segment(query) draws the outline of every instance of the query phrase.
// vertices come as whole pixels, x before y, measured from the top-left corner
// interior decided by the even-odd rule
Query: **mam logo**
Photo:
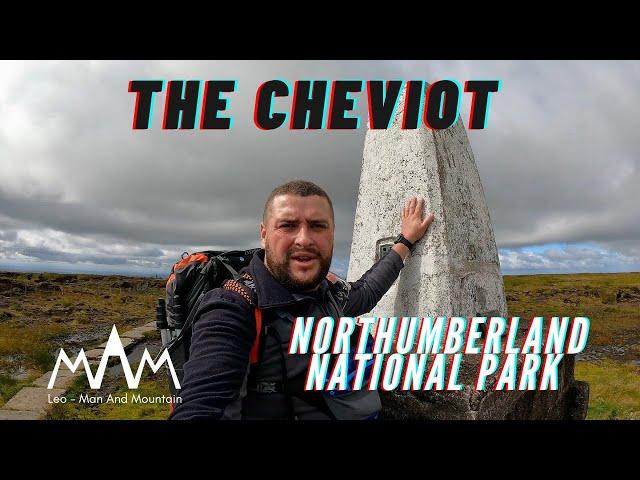
[[[157,363],[154,363],[151,356],[146,348],[141,359],[136,375],[134,376],[115,324],[113,327],[111,333],[104,350],[95,376],[93,375],[83,348],[81,349],[74,363],[72,363],[65,351],[61,349],[47,387],[49,389],[53,389],[61,363],[64,362],[71,372],[75,372],[78,367],[83,363],[91,389],[99,389],[110,357],[115,356],[120,357],[122,366],[127,382],[129,389],[137,389],[146,363],[148,363],[153,373],[157,372],[163,363],[167,363],[175,388],[180,389],[180,385],[168,351],[165,349],[159,358]]]

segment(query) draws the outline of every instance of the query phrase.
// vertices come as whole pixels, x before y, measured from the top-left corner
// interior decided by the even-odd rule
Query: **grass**
[[[4,374],[0,374],[0,407],[3,405],[22,389],[23,387],[31,385],[34,380],[40,375],[31,373],[26,377],[19,380]]]
[[[588,316],[591,321],[588,345],[606,345],[635,344],[640,343],[640,302],[617,302],[616,297],[619,292],[632,292],[640,286],[640,273],[617,273],[611,274],[532,275],[514,276],[504,276],[509,315],[530,318],[534,316]]]
[[[147,404],[140,404],[132,403],[132,394],[135,393],[143,397],[153,398],[159,396],[166,396],[170,395],[168,379],[167,375],[158,371],[158,375],[153,378],[147,377],[141,381],[138,389],[134,392],[128,389],[126,384],[122,386],[116,391],[116,395],[128,395],[129,403],[125,404],[104,404],[104,419],[126,419],[165,420],[169,415],[169,406],[167,403]],[[167,372],[163,368],[162,372]]]
[[[163,280],[91,275],[65,275],[49,273],[0,273],[0,376],[10,378],[18,371],[26,372],[30,378],[34,378],[52,369],[59,348],[63,348],[70,354],[77,352],[81,347],[87,349],[105,341],[114,323],[121,332],[154,320],[156,299],[164,296]],[[6,381],[0,381],[0,407],[6,402],[15,388]],[[26,381],[18,381],[19,386]]]
[[[575,370],[576,379],[588,382],[590,386],[590,399],[587,420],[640,420],[640,367],[610,360],[599,362],[577,362]]]
[[[3,404],[16,394],[22,387],[22,383],[15,379],[9,376],[5,375],[0,375],[0,402]]]
[[[95,391],[89,390],[86,376],[82,375],[76,378],[71,386],[63,396],[67,398],[67,403],[54,404],[47,414],[46,419],[55,420],[166,420],[169,413],[169,405],[165,403],[151,403],[147,404],[134,402],[134,395],[147,398],[152,398],[170,395],[166,370],[163,368],[153,375],[144,374],[137,390],[130,390],[124,381],[108,385],[100,390]],[[81,394],[86,394],[90,396],[98,396],[103,399],[103,403],[90,404],[77,402]],[[128,403],[108,402],[109,395],[113,398],[126,398]]]
[[[154,319],[156,299],[164,296],[163,282],[159,280],[111,276],[42,274],[12,274],[0,272],[0,406],[39,375],[51,369],[58,348],[85,349],[105,341],[113,324],[124,331]],[[587,316],[592,320],[587,349],[614,346],[624,347],[624,356],[609,358],[605,348],[603,361],[576,361],[575,379],[587,381],[590,385],[589,419],[640,419],[640,367],[632,362],[640,360],[640,297],[633,296],[640,293],[640,273],[532,275],[504,277],[509,315],[530,318],[534,316]],[[119,404],[115,403],[90,405],[70,403],[54,405],[48,418],[91,419],[165,419],[168,414],[168,404]],[[137,392],[150,397],[169,395],[167,376],[163,368],[156,376],[144,376]],[[90,391],[85,376],[79,376],[67,394],[70,398],[83,392],[106,396],[108,391],[116,396],[130,393],[125,383],[102,385],[107,389],[98,393]],[[12,376],[18,370],[26,372],[26,378],[17,380]],[[144,337],[157,339],[157,332],[148,332]]]

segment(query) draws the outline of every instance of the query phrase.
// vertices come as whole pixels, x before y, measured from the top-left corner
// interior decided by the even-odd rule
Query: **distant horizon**
[[[171,268],[161,271],[126,269],[92,268],[88,264],[86,269],[76,269],[72,268],[67,264],[55,266],[48,265],[43,268],[41,264],[4,264],[0,263],[0,273],[43,273],[66,274],[84,275],[107,276],[116,276],[163,279],[169,276]],[[501,276],[532,276],[555,275],[580,275],[634,273],[640,273],[640,271],[634,270],[618,270],[614,271],[549,271],[505,272],[501,272]],[[346,273],[337,268],[332,268],[331,271],[337,275],[343,278],[347,277]]]

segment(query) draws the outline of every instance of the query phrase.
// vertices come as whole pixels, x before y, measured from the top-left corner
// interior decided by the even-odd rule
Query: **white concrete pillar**
[[[366,136],[348,274],[349,281],[357,280],[375,261],[382,245],[390,245],[400,232],[401,210],[407,198],[416,195],[426,198],[425,211],[434,213],[435,220],[406,263],[400,277],[371,313],[378,316],[482,316],[507,315],[503,284],[492,226],[480,179],[464,126],[460,119],[452,128],[436,131],[423,126],[414,130],[403,130],[401,126],[404,102],[401,98],[391,129],[369,130]]]

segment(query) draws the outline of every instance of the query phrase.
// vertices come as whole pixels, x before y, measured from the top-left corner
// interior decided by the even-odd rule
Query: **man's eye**
[[[313,224],[312,227],[313,228],[317,230],[322,230],[327,228],[328,227],[324,224]]]
[[[294,227],[294,225],[289,223],[284,223],[286,224],[282,224],[281,223],[280,228],[289,229]]]

